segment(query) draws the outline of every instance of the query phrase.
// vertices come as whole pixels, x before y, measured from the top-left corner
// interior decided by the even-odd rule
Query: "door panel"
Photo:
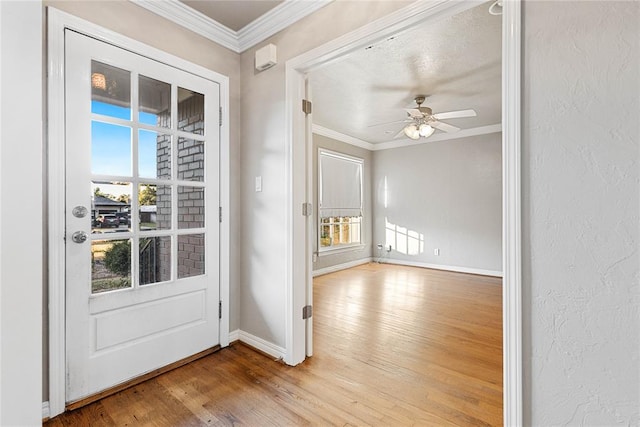
[[[163,299],[107,311],[107,312],[94,315],[96,341],[95,352],[103,351],[121,345],[149,338],[155,335],[169,332],[176,328],[196,322],[206,321],[204,308],[201,303],[204,299],[203,291],[197,291],[189,294],[182,294],[176,297]],[[142,323],[141,319],[146,319]]]
[[[66,300],[67,402],[78,400],[219,344],[219,224],[217,218],[219,202],[219,87],[217,83],[70,31],[65,31],[66,201],[66,257],[67,263]],[[87,215],[77,215],[77,207],[85,207]]]

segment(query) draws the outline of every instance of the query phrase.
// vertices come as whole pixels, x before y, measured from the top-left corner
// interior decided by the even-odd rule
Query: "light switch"
[[[261,192],[262,190],[262,178],[261,176],[257,176],[256,178],[255,176],[255,191],[257,192]]]

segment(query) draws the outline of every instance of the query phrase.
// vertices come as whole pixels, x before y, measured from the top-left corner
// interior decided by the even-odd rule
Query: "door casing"
[[[197,75],[220,84],[220,104],[222,108],[220,132],[220,203],[222,210],[222,221],[220,229],[220,298],[222,302],[222,317],[220,321],[220,344],[222,348],[229,344],[229,272],[230,211],[229,98],[229,78],[225,76],[74,16],[47,6],[48,27],[47,31],[48,41],[47,120],[48,124],[47,165],[48,254],[49,362],[49,417],[55,416],[65,411],[65,371],[66,367],[65,344],[65,219],[64,211],[65,201],[65,154],[64,87],[64,30],[69,29]]]

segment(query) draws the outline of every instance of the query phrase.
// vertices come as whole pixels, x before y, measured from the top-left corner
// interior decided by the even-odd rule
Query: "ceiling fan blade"
[[[415,117],[419,118],[423,117],[423,113],[418,109],[405,109],[405,110],[411,117]]]
[[[437,121],[432,121],[434,122],[429,122],[429,123],[432,127],[448,133],[453,133],[457,132],[461,129],[459,128],[443,122]]]
[[[463,110],[447,112],[433,114],[433,117],[439,120],[453,119],[456,118],[474,117],[477,115],[474,109],[468,109],[467,110]]]
[[[412,120],[408,120],[404,119],[406,120],[397,120],[389,122],[375,124],[367,126],[368,128],[370,127],[374,127],[386,125],[398,123],[405,122],[413,121]]]
[[[400,137],[401,136],[405,135],[404,130],[404,128],[403,128],[391,139],[395,139],[394,140]]]

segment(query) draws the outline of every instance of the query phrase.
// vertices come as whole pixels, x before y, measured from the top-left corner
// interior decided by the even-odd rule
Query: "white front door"
[[[66,310],[67,402],[76,401],[219,344],[219,101],[219,84],[68,30],[65,34],[66,223]]]

